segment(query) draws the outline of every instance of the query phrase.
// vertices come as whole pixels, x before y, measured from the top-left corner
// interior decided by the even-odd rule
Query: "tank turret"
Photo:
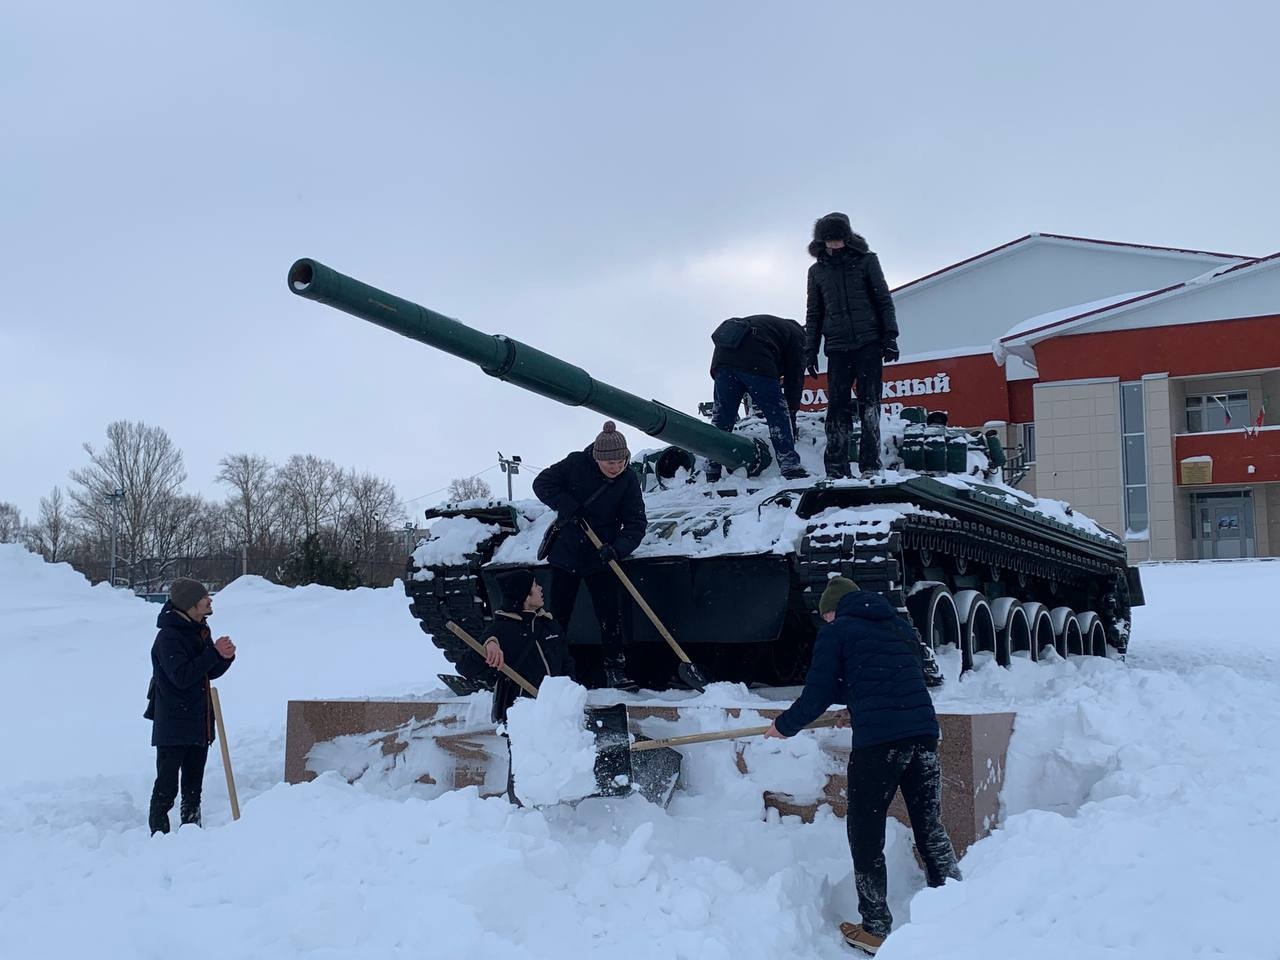
[[[441,314],[351,278],[306,257],[295,262],[288,274],[288,288],[296,295],[328,305],[475,364],[487,374],[567,405],[581,406],[630,425],[671,446],[722,463],[730,469],[745,467],[749,476],[758,475],[771,461],[769,447],[760,440],[725,432],[658,401],[648,400],[597,380],[581,368],[502,334],[488,335]]]

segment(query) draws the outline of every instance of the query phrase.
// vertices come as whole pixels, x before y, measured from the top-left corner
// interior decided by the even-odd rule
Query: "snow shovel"
[[[596,754],[594,773],[598,790],[596,797],[626,797],[633,789],[652,802],[665,807],[671,797],[680,773],[682,755],[671,749],[648,748],[638,757],[632,758],[627,711],[624,703],[605,707],[586,707],[583,723],[596,739]],[[445,626],[479,655],[484,656],[484,647],[456,622],[448,621]],[[536,698],[537,688],[504,662],[501,672],[531,696]],[[650,742],[645,738],[637,738],[637,744]]]
[[[638,741],[630,747],[632,751],[646,751],[700,743],[746,738],[764,735],[770,729],[769,725],[713,732],[675,736],[666,738]],[[844,721],[843,717],[834,716],[819,718],[803,729],[817,729],[837,726]]]
[[[690,659],[615,560],[609,560],[609,566],[680,660],[677,666],[677,672],[681,680],[687,687],[703,692],[709,681],[703,673]],[[602,548],[603,544],[589,524],[584,520],[580,520],[581,525],[592,545],[598,550]]]
[[[240,814],[238,800],[230,758],[224,722],[218,694],[216,687],[210,686],[211,701],[223,763],[233,820],[239,820]]]

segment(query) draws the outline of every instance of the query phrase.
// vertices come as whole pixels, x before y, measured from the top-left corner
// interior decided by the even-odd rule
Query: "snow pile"
[[[523,803],[538,806],[582,798],[596,792],[594,766],[596,754],[595,737],[584,725],[584,711],[587,701],[587,690],[566,677],[546,677],[539,687],[537,698],[520,697],[509,710],[507,729],[510,739],[515,792]]]
[[[814,824],[762,816],[763,787],[810,793],[819,787],[849,731],[804,732],[791,740],[699,744],[684,748],[683,786],[666,811],[637,797],[520,810],[470,789],[433,796],[435,771],[414,727],[329,745],[329,756],[312,753],[313,768],[332,770],[308,785],[281,784],[285,701],[300,696],[415,696],[431,691],[445,662],[422,636],[400,590],[285,589],[249,578],[215,596],[216,629],[234,636],[241,653],[220,682],[243,817],[232,824],[217,750],[211,754],[204,793],[205,828],[150,839],[144,825],[155,760],[142,712],[157,605],[89,585],[8,548],[0,548],[0,633],[8,659],[0,677],[0,851],[0,955],[27,958],[189,956],[195,958],[332,956],[381,958],[443,952],[511,958],[846,958],[835,923],[857,917],[843,822],[822,811]],[[978,669],[936,692],[940,711],[1017,711],[1003,794],[1004,824],[964,856],[965,881],[926,891],[904,827],[888,824],[889,898],[897,925],[881,957],[1181,958],[1201,955],[1248,960],[1276,957],[1270,871],[1280,852],[1275,796],[1280,787],[1280,650],[1273,626],[1280,562],[1145,566],[1146,607],[1138,608],[1129,662],[1075,658],[999,668],[981,655]],[[680,725],[713,729],[725,722],[712,707],[740,706],[742,727],[761,723],[759,709],[780,705],[738,685],[714,684]],[[562,689],[564,717],[581,713],[579,694]],[[643,732],[659,737],[676,725],[654,719]],[[480,715],[489,698],[479,695],[466,705]],[[742,749],[753,774],[736,766]]]
[[[499,532],[500,528],[494,524],[486,524],[474,518],[459,516],[442,518],[435,521],[428,532],[428,537],[415,549],[413,556],[415,563],[422,567],[430,565],[453,565],[465,563],[469,554],[473,554],[482,541]],[[428,571],[420,571],[417,577]]]

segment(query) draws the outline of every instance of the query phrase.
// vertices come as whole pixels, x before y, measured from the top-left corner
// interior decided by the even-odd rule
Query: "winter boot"
[[[625,659],[621,657],[609,658],[604,660],[604,686],[625,691],[633,691],[638,689],[638,685],[626,675]]]
[[[862,925],[843,921],[839,926],[846,943],[870,955],[874,956],[884,941],[884,937],[877,936],[865,930]]]
[[[797,480],[809,478],[810,474],[801,466],[797,466],[785,468],[781,471],[784,478],[790,480]]]
[[[157,833],[167,834],[170,832],[169,807],[154,800],[150,803],[149,820],[149,827],[153,836]]]
[[[198,827],[202,827],[201,820],[201,809],[198,801],[194,803],[183,802],[180,806],[180,821],[182,825],[193,824]]]

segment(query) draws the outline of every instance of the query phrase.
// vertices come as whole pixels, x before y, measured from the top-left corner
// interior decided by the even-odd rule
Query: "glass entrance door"
[[[1251,491],[1236,491],[1227,493],[1202,493],[1193,495],[1193,533],[1197,542],[1197,556],[1202,559],[1235,559],[1256,556]]]

